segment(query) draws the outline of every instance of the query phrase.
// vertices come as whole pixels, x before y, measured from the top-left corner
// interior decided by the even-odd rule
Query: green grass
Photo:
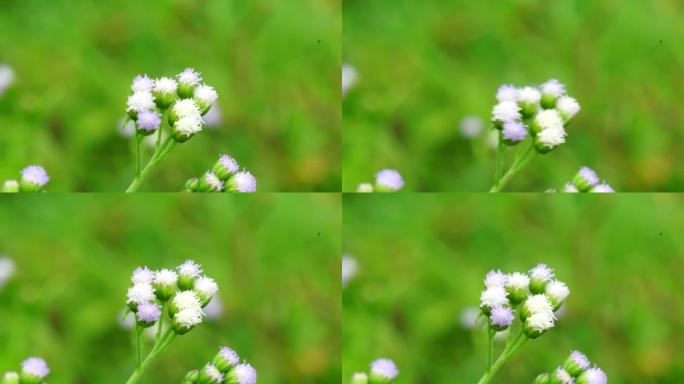
[[[684,155],[680,148],[684,113],[680,107],[684,82],[681,69],[684,64],[684,15],[678,0],[649,1],[585,0],[560,2],[536,0],[493,1],[387,0],[368,1],[346,0],[343,11],[343,61],[356,66],[360,77],[358,85],[343,101],[343,190],[350,191],[382,168],[396,168],[406,177],[408,191],[487,191],[491,185],[494,169],[494,153],[479,148],[458,136],[457,124],[465,115],[476,115],[489,122],[497,87],[505,82],[520,85],[537,84],[554,77],[565,83],[570,94],[578,99],[582,108],[570,127],[567,143],[542,158],[537,159],[509,185],[508,191],[543,191],[551,187],[559,187],[572,177],[581,165],[590,166],[619,191],[679,191],[684,187]]]
[[[581,196],[526,196],[424,195],[346,196],[343,227],[344,250],[354,255],[359,262],[359,274],[343,290],[343,382],[347,382],[353,372],[366,369],[372,359],[383,356],[395,359],[401,372],[397,383],[475,383],[483,372],[486,359],[486,337],[484,332],[464,330],[458,319],[463,308],[478,305],[483,279],[488,270],[525,271],[540,262],[548,263],[571,289],[566,312],[551,331],[525,346],[500,372],[494,383],[531,383],[537,374],[555,369],[573,348],[581,350],[608,373],[611,383],[680,383],[684,377],[684,363],[680,358],[683,345],[684,309],[680,271],[684,268],[684,244],[681,240],[684,223],[682,199],[674,195],[637,195],[592,199]]]
[[[6,198],[0,202],[0,254],[11,256],[17,265],[17,274],[0,293],[0,350],[0,373],[16,368],[24,358],[34,355],[43,356],[52,367],[49,383],[123,383],[133,370],[135,350],[133,332],[120,328],[117,317],[124,306],[131,272],[140,264],[153,268],[174,267],[187,258],[196,259],[219,284],[225,311],[220,319],[205,323],[175,341],[142,379],[140,383],[179,383],[185,373],[208,362],[222,345],[229,345],[258,370],[259,383],[333,383],[340,378],[340,311],[339,254],[341,247],[340,198],[332,195],[266,195],[255,196],[206,196],[200,199],[193,196],[132,196],[98,195]]]
[[[341,5],[339,0],[285,2],[274,0],[209,0],[131,1],[9,0],[0,3],[0,63],[10,64],[16,72],[17,82],[0,101],[0,148],[0,180],[15,178],[24,166],[35,163],[44,165],[51,176],[50,191],[123,191],[133,177],[134,167],[131,142],[118,135],[117,123],[124,114],[131,81],[140,72],[154,77],[174,75],[189,66],[201,72],[205,80],[217,89],[224,120],[219,127],[203,132],[177,148],[141,187],[142,191],[179,191],[186,180],[209,169],[221,153],[229,153],[257,177],[260,191],[337,191],[340,187],[340,90]]]

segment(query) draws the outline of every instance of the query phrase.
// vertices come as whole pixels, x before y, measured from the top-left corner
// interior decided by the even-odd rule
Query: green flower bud
[[[0,192],[5,193],[18,193],[20,190],[20,186],[18,181],[14,180],[6,180],[0,189]]]
[[[231,176],[235,174],[239,171],[239,167],[237,162],[230,156],[226,155],[221,155],[217,162],[214,165],[211,170],[220,180],[224,181],[228,180]]]
[[[210,171],[204,174],[199,180],[198,189],[197,187],[197,192],[219,192],[223,191],[224,187],[224,182],[216,175]]]
[[[229,371],[239,363],[239,358],[236,352],[230,348],[226,347],[222,347],[217,354],[212,360],[212,364],[220,371],[226,373]]]
[[[544,373],[537,376],[534,381],[533,384],[549,384],[550,380],[549,375],[550,374]]]
[[[181,384],[197,384],[197,381],[199,377],[199,371],[197,370],[192,370],[186,374]]]
[[[369,383],[369,379],[367,374],[366,373],[356,372],[358,373],[354,373],[351,380],[351,384],[367,384]]]
[[[20,384],[20,377],[18,373],[14,372],[6,372],[3,377],[2,384]]]
[[[563,364],[563,368],[571,375],[574,377],[577,377],[589,368],[590,363],[587,357],[582,353],[578,351],[573,351]]]
[[[220,371],[212,364],[206,364],[199,373],[197,384],[218,384],[222,383],[224,378],[224,374]]]
[[[550,384],[572,384],[574,380],[573,381],[573,377],[564,369],[562,368],[558,368],[551,374],[550,379]]]
[[[197,189],[199,185],[199,178],[195,177],[186,181],[182,190],[184,192],[197,192]]]

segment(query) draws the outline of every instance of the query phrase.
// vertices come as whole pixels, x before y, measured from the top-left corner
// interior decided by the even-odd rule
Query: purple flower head
[[[506,283],[508,278],[506,274],[505,274],[499,270],[492,270],[487,273],[485,280],[485,285],[487,288],[496,287],[503,287]]]
[[[518,142],[524,139],[527,135],[527,130],[524,124],[520,122],[514,121],[510,121],[504,123],[502,132],[504,139],[510,141],[514,142]]]
[[[385,358],[381,358],[374,360],[371,364],[371,373],[386,379],[391,380],[398,376],[399,372],[395,364],[392,360]]]
[[[133,92],[138,92],[142,91],[149,92],[151,91],[154,85],[154,81],[146,75],[139,75],[134,78],[131,87]]]
[[[514,316],[513,312],[510,308],[504,307],[494,307],[491,312],[491,320],[493,325],[501,327],[506,327],[510,325],[514,320]]]
[[[49,374],[50,370],[46,362],[42,358],[36,357],[30,357],[22,362],[21,365],[22,371],[33,376],[43,379]]]
[[[143,267],[139,267],[135,269],[132,275],[131,279],[133,284],[144,283],[151,283],[155,277],[154,272],[144,265]]]
[[[242,363],[244,364],[237,365],[233,370],[238,382],[236,384],[255,384],[257,380],[257,373],[255,369],[250,365],[246,363]]]
[[[588,184],[592,186],[598,185],[599,181],[599,180],[598,176],[595,171],[585,166],[584,166],[580,168],[579,173],[582,178]]]
[[[229,171],[229,173],[233,174],[238,172],[239,168],[238,164],[235,159],[228,155],[221,155],[219,159],[219,161],[224,168]]]
[[[504,84],[497,89],[496,97],[499,102],[504,101],[517,101],[519,93],[518,89],[514,86],[510,84]]]
[[[376,174],[376,183],[392,191],[396,191],[400,189],[404,186],[404,182],[402,177],[398,171],[390,169],[384,169]]]
[[[43,167],[35,165],[29,165],[21,171],[22,179],[33,184],[37,185],[41,187],[48,183],[50,179],[47,173]]]
[[[607,384],[608,381],[607,376],[604,371],[597,367],[593,367],[584,372],[580,377],[585,376],[587,384]]]
[[[151,111],[144,111],[138,114],[138,125],[141,130],[146,131],[154,131],[158,129],[160,125],[161,121],[161,116],[157,112]]]
[[[234,178],[237,192],[248,193],[255,192],[257,183],[255,177],[251,173],[246,171],[242,171],[234,175]]]
[[[236,352],[232,349],[228,347],[221,347],[219,353],[222,358],[232,366],[236,366],[239,362],[239,358]]]
[[[138,316],[139,320],[148,323],[153,323],[159,320],[161,313],[161,309],[157,304],[151,303],[143,303],[138,306]]]
[[[579,367],[584,370],[588,368],[590,364],[590,363],[586,355],[578,351],[573,351],[570,356],[570,359]]]
[[[601,183],[592,188],[591,192],[598,193],[613,193],[615,192],[611,186],[605,183]]]

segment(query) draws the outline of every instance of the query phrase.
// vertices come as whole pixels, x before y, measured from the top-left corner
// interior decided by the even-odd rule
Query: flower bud
[[[161,308],[157,304],[153,303],[144,303],[137,306],[137,323],[144,328],[149,327],[155,324],[159,319],[161,315]]]
[[[544,373],[537,376],[534,381],[533,384],[549,384],[550,380],[550,378],[548,373]]]
[[[169,108],[173,104],[176,99],[176,93],[178,85],[175,80],[167,77],[163,77],[154,81],[154,85],[152,91],[154,97],[154,101],[157,107],[162,110]]]
[[[182,190],[184,192],[196,192],[199,185],[199,178],[195,177],[186,181]]]
[[[3,375],[3,377],[2,384],[20,384],[20,377],[18,373],[14,372],[8,372]]]
[[[559,98],[565,94],[565,86],[556,79],[551,79],[540,86],[541,91],[542,95],[541,100],[541,106],[545,109],[551,109],[556,106],[556,102]]]
[[[402,176],[398,171],[390,169],[385,169],[378,172],[375,176],[375,192],[395,192],[399,190],[404,186],[404,182]]]
[[[50,179],[48,175],[43,167],[34,165],[30,165],[21,171],[21,178],[19,183],[21,192],[37,192],[42,191],[43,187],[48,183]]]
[[[219,192],[223,191],[224,186],[224,182],[216,175],[212,172],[208,171],[199,179],[199,183],[198,185],[197,192]]]
[[[177,93],[179,97],[184,99],[192,97],[196,87],[202,79],[201,75],[192,68],[187,68],[175,77],[177,77],[178,85]]]
[[[572,384],[574,380],[572,376],[563,368],[558,368],[551,374],[550,379],[550,384]]]
[[[172,328],[176,334],[182,335],[188,332],[193,329],[196,325],[202,322],[203,318],[203,313],[200,308],[191,307],[179,311],[173,316],[172,323]]]
[[[354,373],[351,380],[351,384],[367,384],[369,383],[369,379],[367,374],[366,373],[356,372],[358,373]]]
[[[214,165],[211,170],[217,177],[223,181],[228,180],[231,176],[235,174],[239,171],[239,167],[237,161],[230,156],[226,155],[221,155],[218,160]]]
[[[552,313],[544,312],[539,312],[533,314],[526,319],[523,327],[524,333],[528,338],[533,339],[538,337],[554,326],[554,318]]]
[[[553,278],[554,274],[553,270],[544,264],[539,264],[529,271],[530,277],[530,283],[529,287],[531,293],[536,294],[540,294],[545,292],[546,284]]]
[[[157,112],[153,111],[143,111],[138,114],[137,125],[139,133],[145,136],[153,134],[160,127],[161,121],[161,116]]]
[[[392,360],[384,358],[374,360],[371,364],[371,369],[369,377],[371,383],[376,384],[389,383],[398,376],[399,372],[395,364]]]
[[[562,304],[570,293],[569,289],[566,284],[562,282],[557,280],[553,280],[547,284],[545,291],[546,295],[553,306],[554,311],[558,309]]]
[[[194,94],[193,99],[199,107],[202,115],[206,114],[217,99],[218,95],[214,88],[208,85],[204,84],[199,86],[194,90]]]
[[[178,274],[178,287],[183,291],[187,290],[191,290],[194,286],[195,279],[202,273],[202,267],[198,264],[191,260],[187,260],[177,268]]]
[[[202,276],[195,281],[193,289],[197,296],[200,302],[202,307],[206,306],[218,290],[218,286],[214,279],[204,276]]]
[[[573,183],[579,191],[583,192],[587,192],[591,190],[595,186],[600,182],[599,178],[595,171],[587,167],[581,167],[580,169],[573,179]]]
[[[574,377],[576,377],[589,368],[590,363],[587,357],[582,353],[578,351],[573,351],[564,363],[563,367],[568,373]]]
[[[503,287],[499,286],[492,286],[481,293],[480,300],[480,307],[483,313],[488,316],[490,315],[493,308],[499,307],[503,307],[508,306],[509,302],[506,291]]]
[[[257,380],[257,373],[255,369],[249,364],[244,363],[238,365],[232,369],[226,374],[225,381],[226,384],[255,384]]]
[[[607,376],[604,371],[597,367],[593,367],[585,371],[578,376],[574,384],[607,384],[608,380],[607,381]]]
[[[235,351],[228,347],[222,347],[214,358],[213,357],[212,363],[220,372],[226,373],[239,364],[239,357]]]
[[[524,301],[528,294],[528,289],[530,280],[528,276],[522,273],[517,272],[509,275],[506,280],[505,287],[507,292],[509,301],[514,305],[516,305]]]
[[[523,123],[516,121],[510,121],[504,123],[502,129],[501,138],[506,145],[511,146],[517,145],[521,141],[526,138],[528,133],[527,128]]]
[[[374,189],[372,184],[370,183],[362,183],[358,185],[357,188],[356,192],[363,193],[370,193],[374,192]]]
[[[257,184],[257,182],[253,175],[249,172],[245,171],[242,171],[235,174],[228,179],[225,184],[225,191],[233,192],[248,193],[255,192]]]
[[[184,378],[181,384],[197,384],[197,381],[199,377],[199,371],[195,369],[187,373]]]
[[[517,100],[520,111],[523,118],[529,118],[533,116],[537,113],[540,100],[541,100],[541,92],[536,88],[527,86],[519,90],[519,95]]]
[[[20,186],[18,181],[14,180],[6,180],[0,189],[1,194],[2,193],[18,193],[20,190]]]
[[[512,310],[507,307],[496,307],[491,310],[490,320],[491,322],[491,327],[497,331],[502,331],[506,329],[510,326],[513,321],[515,317]]]
[[[199,373],[197,384],[218,384],[222,383],[224,378],[224,374],[220,371],[212,364],[206,364]]]
[[[169,300],[176,292],[177,283],[178,277],[177,273],[171,270],[167,269],[163,269],[154,273],[154,279],[152,283],[154,290],[155,295],[161,302],[165,302]]]
[[[20,382],[23,384],[39,384],[43,382],[45,378],[50,372],[49,368],[46,362],[41,358],[35,357],[31,357],[22,362],[21,366],[20,377]]]

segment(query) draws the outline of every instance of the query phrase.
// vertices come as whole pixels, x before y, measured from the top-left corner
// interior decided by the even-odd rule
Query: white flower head
[[[554,270],[549,267],[545,264],[541,263],[529,271],[531,278],[543,281],[547,281],[551,280],[554,276]]]
[[[386,188],[391,191],[397,191],[401,189],[404,185],[403,179],[401,175],[398,171],[390,169],[384,169],[379,172],[375,175],[376,183],[379,186]]]
[[[358,73],[356,69],[352,65],[348,64],[343,64],[342,69],[342,89],[343,95],[347,93],[358,81]]]
[[[530,279],[526,274],[515,272],[507,276],[507,280],[505,285],[507,288],[522,289],[527,289],[529,285]]]
[[[398,376],[399,372],[395,364],[392,360],[385,358],[380,358],[373,361],[370,366],[372,375],[373,374],[388,380],[392,380]]]
[[[505,122],[519,120],[521,117],[520,107],[518,105],[515,101],[505,100],[500,102],[493,107],[492,113],[493,117],[492,121]]]
[[[361,193],[372,193],[374,190],[374,188],[372,184],[370,183],[360,183],[357,187],[356,192]]]
[[[181,73],[176,76],[179,83],[193,86],[198,84],[202,80],[202,76],[198,72],[191,68],[185,68]]]
[[[572,118],[579,112],[581,108],[577,100],[571,97],[567,96],[561,96],[556,103],[556,107],[560,113],[564,115],[568,119]]]
[[[51,372],[46,362],[42,358],[36,357],[31,357],[21,362],[21,367],[22,371],[31,375],[38,378],[43,379]]]
[[[570,359],[579,367],[583,370],[585,370],[589,367],[590,363],[590,362],[586,355],[579,351],[573,351],[570,355]]]
[[[346,254],[342,256],[342,286],[346,285],[347,281],[352,278],[357,274],[358,268],[358,264],[355,258],[350,255]]]
[[[553,313],[543,312],[537,312],[528,317],[526,321],[526,325],[536,331],[543,332],[553,327],[555,320]]]
[[[219,351],[220,356],[227,362],[228,362],[230,366],[236,366],[239,362],[239,357],[237,353],[232,349],[228,347],[221,347]]]
[[[137,75],[132,82],[131,88],[134,93],[139,92],[151,92],[154,85],[154,81],[145,74],[141,75]]]
[[[173,317],[174,321],[186,328],[190,328],[202,322],[204,314],[200,308],[188,307],[189,308],[182,309]]]
[[[505,286],[508,276],[499,270],[492,270],[487,273],[484,283],[486,288],[497,287],[501,287]]]
[[[129,288],[127,295],[128,302],[133,304],[138,305],[150,302],[155,299],[154,291],[152,285],[149,283],[138,283]]]
[[[139,113],[153,109],[155,106],[154,99],[151,93],[147,91],[138,91],[129,96],[127,102],[127,111]]]
[[[541,99],[541,92],[536,88],[527,86],[519,90],[518,101],[531,104],[538,104]]]
[[[558,128],[546,129],[538,133],[537,139],[540,144],[548,148],[552,148],[565,143],[566,133],[563,127]]]
[[[133,284],[146,283],[151,283],[155,277],[155,273],[145,266],[143,266],[135,269],[132,275],[131,280]]]
[[[219,161],[222,166],[231,174],[233,174],[239,171],[239,166],[236,160],[232,157],[224,154],[219,157]]]
[[[250,193],[256,191],[257,181],[251,173],[246,171],[242,171],[235,174],[232,178],[235,184],[236,191],[243,193]]]
[[[177,272],[167,269],[164,269],[154,272],[154,278],[153,283],[165,286],[169,286],[176,285],[178,277]]]
[[[563,190],[567,193],[578,193],[579,191],[575,185],[573,183],[569,182],[565,184]]]
[[[181,291],[176,294],[173,298],[173,303],[177,308],[181,310],[186,309],[201,309],[201,303],[196,293],[192,291]]]
[[[507,101],[512,101],[514,102],[518,100],[519,94],[519,90],[514,86],[510,84],[504,84],[498,88],[496,94],[496,98],[498,102]]]
[[[559,302],[563,302],[567,298],[570,293],[570,291],[566,284],[560,281],[556,280],[551,280],[546,286],[546,295],[552,297]]]
[[[255,384],[257,380],[257,373],[255,369],[250,365],[246,363],[237,365],[234,369],[234,373],[238,381],[237,384]]]
[[[174,79],[167,77],[162,77],[154,81],[153,91],[159,93],[164,94],[168,94],[175,93],[177,89],[177,83]]]
[[[202,272],[202,267],[193,260],[186,260],[179,266],[177,268],[179,274],[192,277],[198,277]]]
[[[223,382],[224,376],[224,375],[217,367],[210,363],[203,368],[205,374],[214,382],[219,383]]]
[[[559,113],[554,109],[550,109],[539,112],[535,117],[535,122],[542,130],[553,129],[563,129],[563,122],[561,117]]]
[[[176,130],[186,136],[189,136],[201,131],[203,122],[199,115],[191,115],[189,116],[180,118],[179,120],[175,122],[174,127]]]
[[[499,286],[495,286],[488,288],[482,292],[480,298],[481,306],[483,306],[491,308],[500,307],[508,305],[509,301],[507,297],[507,293],[503,287]]]
[[[553,97],[559,97],[565,94],[565,86],[556,79],[551,79],[546,82],[540,86],[541,90],[543,94],[552,96]]]
[[[528,297],[524,304],[524,308],[532,314],[539,313],[548,313],[553,314],[553,306],[547,296],[543,294],[536,294]]]
[[[200,116],[200,108],[194,100],[190,99],[183,99],[177,101],[173,106],[173,111],[179,118]]]
[[[194,97],[208,105],[212,104],[218,99],[218,95],[214,88],[206,84],[202,84],[195,89],[194,93]]]
[[[584,372],[581,376],[583,376],[588,384],[607,384],[608,380],[607,381],[607,376],[604,371],[597,367],[593,367]]]
[[[214,296],[217,292],[219,288],[217,283],[211,277],[203,276],[198,278],[195,282],[194,289],[204,295],[208,297]]]

